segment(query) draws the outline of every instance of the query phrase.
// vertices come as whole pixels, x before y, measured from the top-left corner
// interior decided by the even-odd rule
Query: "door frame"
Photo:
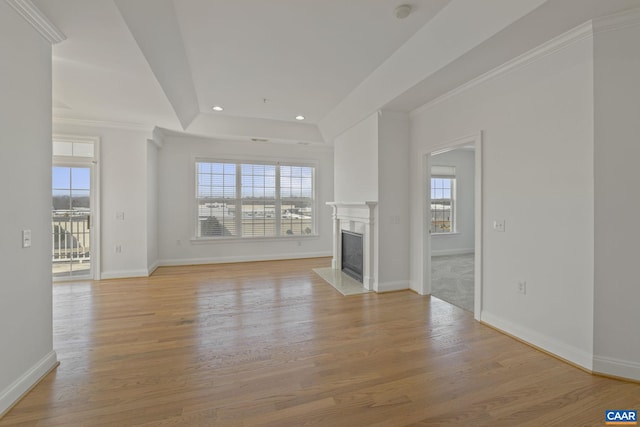
[[[52,156],[52,167],[56,166],[67,167],[88,167],[90,170],[90,207],[91,222],[90,235],[91,247],[90,251],[91,255],[91,268],[88,276],[80,276],[58,277],[52,278],[54,282],[61,281],[86,280],[88,278],[91,280],[100,280],[101,262],[100,250],[101,246],[100,239],[101,235],[100,220],[100,197],[99,193],[100,185],[100,165],[99,161],[100,145],[100,138],[94,137],[71,135],[53,135],[52,142],[91,143],[94,148],[94,157]]]
[[[430,232],[431,202],[430,198],[431,156],[440,152],[447,151],[466,145],[473,145],[475,150],[474,215],[474,225],[475,229],[474,246],[474,319],[481,321],[482,305],[482,131],[477,132],[435,145],[423,154],[422,171],[421,175],[423,199],[422,210],[422,225],[423,229],[422,238],[423,257],[422,262],[422,285],[421,294],[431,294],[431,243]]]

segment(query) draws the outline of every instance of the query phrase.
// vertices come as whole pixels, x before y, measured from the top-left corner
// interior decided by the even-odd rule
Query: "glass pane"
[[[196,233],[198,237],[227,237],[236,235],[235,212],[236,183],[235,178],[235,164],[203,162],[198,162],[198,224]]]
[[[71,177],[70,168],[66,167],[52,167],[52,187],[55,191],[55,189],[71,189]]]
[[[224,164],[224,167],[223,172],[226,174],[230,174],[235,175],[236,173],[236,165],[234,164],[226,163],[228,164]]]
[[[242,205],[242,237],[264,237],[275,236],[276,227],[275,214],[275,203],[270,202],[244,201]]]
[[[90,190],[90,168],[71,168],[71,176],[72,188],[77,189],[81,189]]]
[[[73,145],[73,157],[79,157],[94,158],[94,145],[91,143],[82,143],[75,142]]]
[[[236,235],[235,216],[235,204],[230,204],[223,202],[216,202],[199,200],[198,237],[227,237]]]
[[[90,190],[71,190],[71,205],[72,209],[80,211],[88,211],[90,207]]]
[[[211,173],[212,171],[212,164],[210,163],[199,162],[198,161],[197,166],[198,173]]]
[[[282,207],[281,230],[281,235],[306,235],[313,234],[313,220],[312,201],[297,200],[282,200]]]
[[[70,142],[53,141],[53,155],[56,156],[72,156],[73,154],[73,144]]]
[[[55,277],[89,275],[91,270],[90,247],[90,168],[52,167],[52,174],[52,272]]]

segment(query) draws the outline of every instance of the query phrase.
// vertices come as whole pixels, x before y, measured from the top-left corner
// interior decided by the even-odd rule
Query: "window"
[[[432,167],[431,180],[431,233],[455,233],[455,168],[451,167],[437,166]]]
[[[311,235],[315,233],[314,218],[314,166],[263,163],[215,162],[197,160],[196,165],[197,238],[210,238],[225,237],[248,238]]]

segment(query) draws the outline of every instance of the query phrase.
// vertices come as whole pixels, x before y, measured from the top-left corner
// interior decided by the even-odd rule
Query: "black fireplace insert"
[[[363,281],[363,235],[358,233],[342,230],[342,271],[362,283]]]

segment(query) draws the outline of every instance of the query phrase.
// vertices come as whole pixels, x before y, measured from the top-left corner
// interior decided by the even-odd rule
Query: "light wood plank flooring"
[[[604,425],[605,408],[640,409],[640,385],[592,376],[474,321],[470,313],[441,301],[407,291],[384,294],[367,294],[344,297],[312,272],[312,268],[328,266],[329,259],[320,259],[166,268],[159,269],[151,278],[54,284],[54,342],[61,364],[0,421],[0,426],[294,426],[303,425],[336,426],[559,426]]]

